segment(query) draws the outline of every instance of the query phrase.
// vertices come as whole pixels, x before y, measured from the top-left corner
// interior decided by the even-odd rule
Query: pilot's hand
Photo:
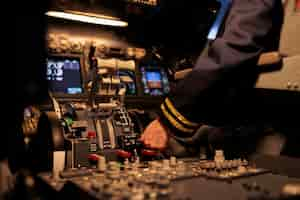
[[[140,140],[144,143],[145,146],[153,149],[157,149],[162,150],[166,148],[168,140],[168,133],[165,127],[156,119],[157,120],[152,121],[146,128],[142,135],[141,136]]]

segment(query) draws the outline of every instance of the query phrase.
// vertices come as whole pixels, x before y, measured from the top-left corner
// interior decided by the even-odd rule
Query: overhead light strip
[[[119,19],[114,19],[111,17],[104,17],[106,16],[100,17],[90,16],[78,14],[71,13],[58,11],[49,11],[45,13],[48,16],[70,20],[84,22],[84,23],[88,23],[102,25],[113,26],[124,27],[128,26],[128,23]]]

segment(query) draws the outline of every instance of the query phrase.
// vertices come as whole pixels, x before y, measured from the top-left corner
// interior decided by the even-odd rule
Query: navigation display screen
[[[78,57],[68,57],[52,56],[47,58],[47,79],[49,84],[49,88],[52,92],[57,93],[72,94],[76,94],[83,93],[82,83],[81,70],[81,65],[80,58]]]
[[[142,82],[144,87],[144,94],[154,96],[159,96],[163,95],[168,94],[170,89],[169,84],[169,82],[165,70],[157,67],[141,67]]]

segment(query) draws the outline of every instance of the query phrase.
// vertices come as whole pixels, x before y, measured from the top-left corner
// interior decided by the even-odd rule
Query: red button
[[[96,137],[96,132],[94,131],[88,131],[88,138],[92,138]]]
[[[146,149],[143,149],[141,152],[142,155],[147,156],[157,156],[159,153],[157,151],[151,150],[147,149],[149,150]]]
[[[117,150],[116,152],[119,157],[125,158],[129,158],[133,155],[131,153],[123,150]]]
[[[89,154],[88,156],[88,160],[93,161],[98,161],[99,160],[99,156],[96,154]]]

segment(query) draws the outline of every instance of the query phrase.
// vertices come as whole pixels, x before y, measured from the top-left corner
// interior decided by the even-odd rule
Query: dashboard
[[[96,91],[96,96],[107,97],[116,95],[120,91],[121,87],[125,89],[125,96],[135,99],[153,97],[162,97],[166,95],[170,92],[170,82],[166,70],[158,65],[142,64],[138,64],[138,61],[133,59],[107,58],[96,58],[95,70],[91,70],[91,68],[84,65],[84,57],[79,54],[53,54],[48,56],[46,61],[47,69],[46,79],[48,80],[49,89],[55,96],[64,98],[66,95],[73,98],[82,98],[82,95],[88,96],[89,90],[86,88],[89,88],[94,76],[98,76],[98,79]]]

